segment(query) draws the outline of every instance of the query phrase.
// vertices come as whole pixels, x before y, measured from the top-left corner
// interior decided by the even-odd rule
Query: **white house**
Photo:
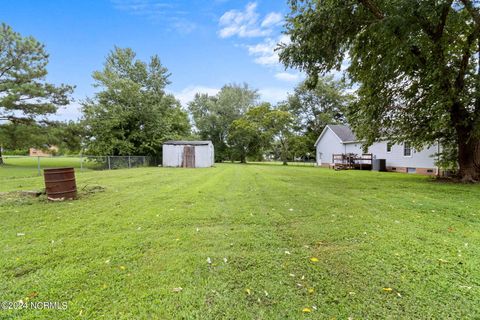
[[[162,163],[164,167],[185,167],[194,168],[211,167],[214,163],[214,147],[211,141],[166,141],[163,145],[163,150]]]
[[[439,151],[439,146],[435,145],[421,150],[415,150],[408,143],[398,144],[392,144],[386,141],[381,141],[375,143],[369,147],[367,153],[371,153],[374,159],[385,159],[387,170],[392,171],[433,175],[438,173],[438,169],[435,164],[436,159],[436,155]],[[351,153],[360,155],[364,153],[362,147],[362,142],[358,140],[352,130],[347,125],[327,125],[322,132],[315,143],[316,151],[316,161],[318,166],[322,166],[329,167],[333,165],[333,154],[349,154]]]

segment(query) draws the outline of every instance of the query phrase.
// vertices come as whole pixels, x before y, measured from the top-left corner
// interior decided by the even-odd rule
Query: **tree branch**
[[[377,5],[376,5],[370,0],[358,0],[358,2],[368,9],[375,17],[376,19],[380,21],[385,19],[385,15],[380,9]],[[427,62],[426,58],[423,55],[418,46],[412,45],[410,48],[410,52],[416,57],[418,58],[421,65],[425,65]],[[397,39],[401,40],[398,34],[396,34]]]
[[[0,78],[2,77],[9,71],[19,62],[20,62],[23,57],[23,56],[26,52],[21,50],[17,57],[15,57],[10,66],[9,66],[3,70],[1,70],[0,77]]]
[[[0,78],[4,76],[5,74],[6,73],[11,70],[14,66],[16,64],[12,63],[11,65],[3,70],[2,71],[0,74]]]
[[[474,6],[471,0],[460,0],[464,5],[465,7],[472,17],[477,25],[477,28],[480,24],[480,12]]]
[[[480,125],[480,38],[478,38],[477,41],[477,78],[476,93],[477,95],[475,103],[474,116],[474,120],[477,125]]]
[[[383,12],[373,3],[369,0],[357,0],[362,4],[379,20],[383,20],[384,18],[385,17]]]
[[[436,27],[435,33],[435,37],[436,39],[440,39],[442,37],[446,23],[447,18],[449,13],[451,9],[451,6],[453,2],[453,0],[450,0],[443,6],[440,18],[440,22]]]
[[[457,128],[460,127],[466,127],[463,123],[468,116],[468,113],[464,105],[460,102],[459,97],[462,91],[465,87],[465,77],[472,54],[472,46],[475,40],[479,40],[480,28],[480,23],[474,29],[468,36],[463,52],[462,57],[460,61],[459,70],[454,83],[454,100],[452,106],[451,113],[453,117],[454,126]],[[468,122],[468,125],[470,132],[475,124],[474,122]],[[475,113],[479,110],[474,109],[474,116],[475,118]]]
[[[16,123],[20,123],[29,124],[33,122],[32,118],[24,117],[6,116],[1,116],[0,119],[0,121],[10,121]]]
[[[472,32],[467,38],[467,41],[464,48],[462,58],[460,62],[459,72],[456,78],[455,83],[455,88],[457,91],[457,95],[464,88],[465,82],[464,80],[470,59],[472,55],[472,46],[475,40],[479,39],[480,29],[480,23]]]
[[[439,19],[439,23],[436,25],[431,24],[424,16],[420,15],[418,11],[414,9],[414,16],[417,18],[418,22],[423,30],[433,42],[437,42],[443,35],[444,30],[447,18],[450,11],[453,0],[449,0],[449,1],[445,3],[441,9],[441,13]]]

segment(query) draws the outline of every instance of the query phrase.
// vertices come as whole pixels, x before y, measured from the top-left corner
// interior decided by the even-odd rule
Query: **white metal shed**
[[[162,163],[164,167],[186,167],[195,168],[210,167],[214,165],[214,147],[211,141],[166,141],[163,145],[163,150]]]

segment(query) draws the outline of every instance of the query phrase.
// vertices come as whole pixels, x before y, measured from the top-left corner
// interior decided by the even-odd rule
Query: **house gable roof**
[[[343,143],[357,141],[357,139],[355,135],[349,126],[345,125],[328,125],[328,126],[339,138]]]
[[[340,141],[342,143],[354,142],[358,140],[357,139],[355,135],[349,126],[345,125],[327,125],[322,132],[318,138],[315,143],[316,147],[324,134],[325,134],[326,130],[331,130],[337,137]]]
[[[210,141],[176,141],[170,140],[172,141],[166,141],[165,140],[164,145],[208,145],[213,143]]]

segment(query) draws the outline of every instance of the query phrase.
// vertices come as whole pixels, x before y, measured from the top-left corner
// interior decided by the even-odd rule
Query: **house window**
[[[410,143],[406,142],[405,144],[404,142],[404,155],[405,157],[409,157],[412,156],[412,151]]]
[[[391,153],[392,149],[392,143],[388,142],[387,142],[386,148],[386,152],[389,153]]]

